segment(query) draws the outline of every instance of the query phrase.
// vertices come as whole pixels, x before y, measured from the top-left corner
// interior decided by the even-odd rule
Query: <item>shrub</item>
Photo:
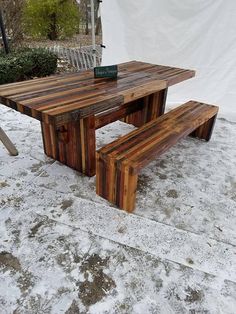
[[[22,76],[22,69],[19,65],[18,66],[14,60],[10,60],[9,58],[0,58],[0,84],[8,83],[16,81],[23,79],[21,76]]]
[[[26,0],[25,5],[23,11],[23,19],[24,29],[27,34],[36,38],[47,38],[51,40],[55,40],[59,38],[63,38],[72,36],[78,31],[79,27],[79,8],[77,2],[74,0]]]
[[[57,66],[57,56],[51,52],[41,48],[37,49],[27,49],[29,48],[15,51],[7,55],[0,54],[0,84],[9,83],[32,78],[33,77],[41,77],[49,75],[55,73]]]

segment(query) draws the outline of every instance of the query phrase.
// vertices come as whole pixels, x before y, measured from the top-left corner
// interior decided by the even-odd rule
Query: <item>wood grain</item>
[[[134,125],[134,126],[139,127],[145,124],[146,123],[151,121],[162,115],[165,111],[166,99],[168,89],[167,88],[155,93],[153,93],[145,97],[141,98],[137,100],[137,104],[139,104],[140,108],[141,109],[137,111],[127,115],[122,119],[123,122]]]
[[[106,79],[102,78],[94,79],[93,71],[89,70],[79,73],[55,75],[49,77],[14,83],[0,86],[0,103],[12,108],[41,122],[45,154],[87,175],[91,176],[95,174],[95,129],[122,118],[127,122],[139,127],[163,114],[165,109],[165,100],[168,87],[195,76],[195,71],[135,61],[131,61],[118,65],[119,74],[117,79]],[[199,134],[206,131],[198,130]]]
[[[142,98],[166,89],[167,87],[193,77],[195,73],[194,71],[140,62],[135,61],[118,65],[119,74],[117,79],[94,79],[92,71],[85,71],[81,73],[66,74],[54,76],[22,82],[0,85],[0,102],[5,105],[46,123],[54,124],[56,126],[93,115],[95,115],[112,108],[117,105],[118,101],[120,106],[132,102],[137,99]],[[129,117],[135,123],[136,119]]]
[[[89,117],[75,122],[71,122],[59,127],[54,127],[53,125],[45,123],[41,123],[43,137],[44,149],[46,155],[88,176],[95,176],[95,117]]]
[[[194,101],[190,101],[163,115],[122,137],[102,148],[97,153],[97,178],[96,182],[97,190],[97,194],[126,211],[133,211],[135,207],[135,198],[137,187],[138,174],[145,166],[170,148],[183,138],[189,135],[208,141],[210,140],[212,132],[218,111],[218,107]]]

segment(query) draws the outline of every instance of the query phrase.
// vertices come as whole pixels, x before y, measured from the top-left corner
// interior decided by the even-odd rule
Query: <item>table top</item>
[[[82,118],[99,113],[112,108],[121,106],[134,100],[154,93],[195,76],[195,71],[135,61],[124,63],[118,65],[118,78],[114,79],[94,78],[93,71],[89,70],[78,73],[72,73],[57,75],[26,81],[1,85],[0,88],[0,103],[10,107],[20,112],[47,123],[58,125],[71,121],[75,121]]]

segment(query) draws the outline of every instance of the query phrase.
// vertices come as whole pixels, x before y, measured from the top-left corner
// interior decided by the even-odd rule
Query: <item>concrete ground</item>
[[[140,176],[137,200],[137,208],[133,214],[128,214],[113,207],[95,194],[95,178],[87,178],[65,166],[46,157],[43,152],[39,122],[0,105],[0,124],[18,148],[19,156],[11,158],[0,142],[0,313],[30,313],[56,313],[115,313],[182,313],[224,313],[232,314],[236,312],[236,217],[235,213],[236,201],[236,124],[223,119],[218,119],[212,140],[208,143],[190,138],[183,140],[178,144],[143,170]],[[133,127],[117,122],[97,131],[97,143],[99,147],[127,132]]]

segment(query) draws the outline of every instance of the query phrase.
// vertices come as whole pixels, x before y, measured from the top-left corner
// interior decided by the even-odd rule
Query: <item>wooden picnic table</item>
[[[64,164],[89,176],[93,176],[96,172],[95,159],[95,130],[119,119],[138,127],[156,118],[164,113],[168,87],[193,77],[196,73],[192,70],[188,70],[166,66],[152,64],[136,61],[118,64],[118,79],[105,79],[99,78],[95,79],[92,70],[76,73],[54,75],[49,77],[2,85],[0,87],[0,103],[5,105],[40,121],[41,125],[45,154]]]

